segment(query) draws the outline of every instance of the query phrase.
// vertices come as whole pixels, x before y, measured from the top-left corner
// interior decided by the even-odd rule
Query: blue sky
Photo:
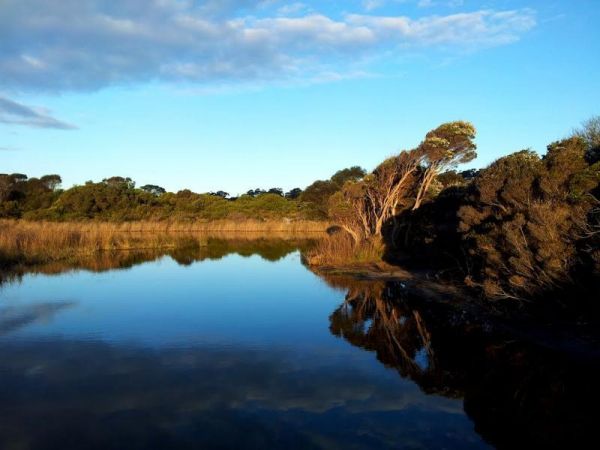
[[[0,0],[0,172],[21,172],[33,176],[59,172],[66,187],[115,175],[130,176],[140,184],[157,183],[172,191],[187,188],[200,192],[222,189],[234,194],[258,187],[303,187],[344,167],[357,164],[369,169],[398,150],[416,146],[428,130],[448,120],[470,120],[478,128],[478,157],[473,166],[484,166],[499,156],[527,147],[542,153],[549,142],[565,136],[583,120],[600,113],[600,2],[596,0],[365,0],[284,2],[276,0],[124,0],[117,2],[94,0]]]

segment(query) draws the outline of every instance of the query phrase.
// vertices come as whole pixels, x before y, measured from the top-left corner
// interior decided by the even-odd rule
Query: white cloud
[[[442,16],[438,15],[418,19],[352,14],[336,18],[321,14],[303,12],[303,4],[297,3],[283,7],[274,0],[208,0],[199,3],[191,0],[122,0],[118,2],[95,0],[2,0],[0,19],[0,89],[15,91],[31,91],[36,90],[56,92],[97,89],[113,85],[154,81],[184,81],[192,83],[244,82],[318,77],[321,72],[343,71],[346,64],[387,52],[400,52],[407,48],[439,47],[461,49],[474,49],[514,42],[535,25],[535,14],[530,10],[493,11],[488,10]]]

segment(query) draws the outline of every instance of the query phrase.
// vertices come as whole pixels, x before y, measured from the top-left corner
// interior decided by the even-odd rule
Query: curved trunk
[[[360,242],[360,238],[357,232],[351,228],[345,225],[341,225],[342,228],[351,236],[353,240],[355,245],[358,245]]]

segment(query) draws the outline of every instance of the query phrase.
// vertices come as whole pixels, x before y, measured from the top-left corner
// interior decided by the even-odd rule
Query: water
[[[435,347],[435,320],[428,325],[426,315],[390,298],[398,295],[387,284],[338,279],[324,280],[303,267],[296,245],[275,246],[264,243],[236,250],[234,245],[221,252],[222,243],[214,242],[209,251],[175,252],[170,255],[114,255],[108,259],[80,264],[98,271],[45,268],[54,274],[29,273],[0,286],[0,448],[52,449],[347,448],[487,448],[508,444],[503,427],[510,426],[520,439],[527,431],[516,429],[510,416],[512,404],[498,406],[498,401],[482,381],[476,388],[484,391],[471,399],[472,376],[489,362],[474,364],[483,344],[464,344],[465,335],[459,332],[461,351],[446,350],[452,341],[445,338]],[[534,440],[544,423],[524,438]],[[565,430],[567,440],[582,428]]]

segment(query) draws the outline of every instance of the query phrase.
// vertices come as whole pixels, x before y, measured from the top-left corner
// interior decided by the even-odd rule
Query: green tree
[[[473,141],[476,133],[475,127],[471,123],[462,121],[457,121],[443,124],[434,130],[428,132],[424,140],[417,149],[422,159],[423,172],[413,208],[414,211],[419,208],[434,179],[442,172],[463,163],[469,162],[476,158],[476,146]]]
[[[283,189],[279,188],[272,188],[268,190],[269,195],[270,194],[275,194],[273,195],[283,196]]]
[[[581,127],[573,131],[573,136],[583,139],[588,148],[587,157],[591,164],[600,161],[600,116],[595,116],[582,123]]]
[[[41,177],[40,180],[48,189],[53,191],[57,189],[60,185],[62,183],[62,179],[59,175],[53,174],[51,175],[46,175]]]
[[[298,188],[295,188],[285,193],[285,197],[292,200],[298,199],[302,193],[303,192],[302,189]]]
[[[148,184],[141,187],[140,188],[141,190],[149,193],[155,196],[159,196],[166,193],[165,189],[157,185]]]
[[[366,170],[359,166],[352,166],[352,167],[340,170],[335,173],[329,180],[340,188],[348,181],[357,181],[363,178],[366,174]]]
[[[102,182],[109,186],[114,187],[122,187],[127,189],[131,189],[135,188],[135,182],[129,177],[114,176],[107,178],[103,179]]]
[[[330,181],[318,180],[307,187],[301,194],[300,199],[303,202],[310,203],[319,214],[323,217],[327,217],[328,205],[328,200],[333,194],[339,190],[338,186]]]
[[[365,176],[366,171],[360,167],[356,166],[337,171],[329,180],[319,180],[314,182],[305,189],[299,197],[301,201],[312,205],[322,217],[326,217],[329,209],[329,198],[335,193],[342,189],[345,183],[349,181],[356,181]]]

